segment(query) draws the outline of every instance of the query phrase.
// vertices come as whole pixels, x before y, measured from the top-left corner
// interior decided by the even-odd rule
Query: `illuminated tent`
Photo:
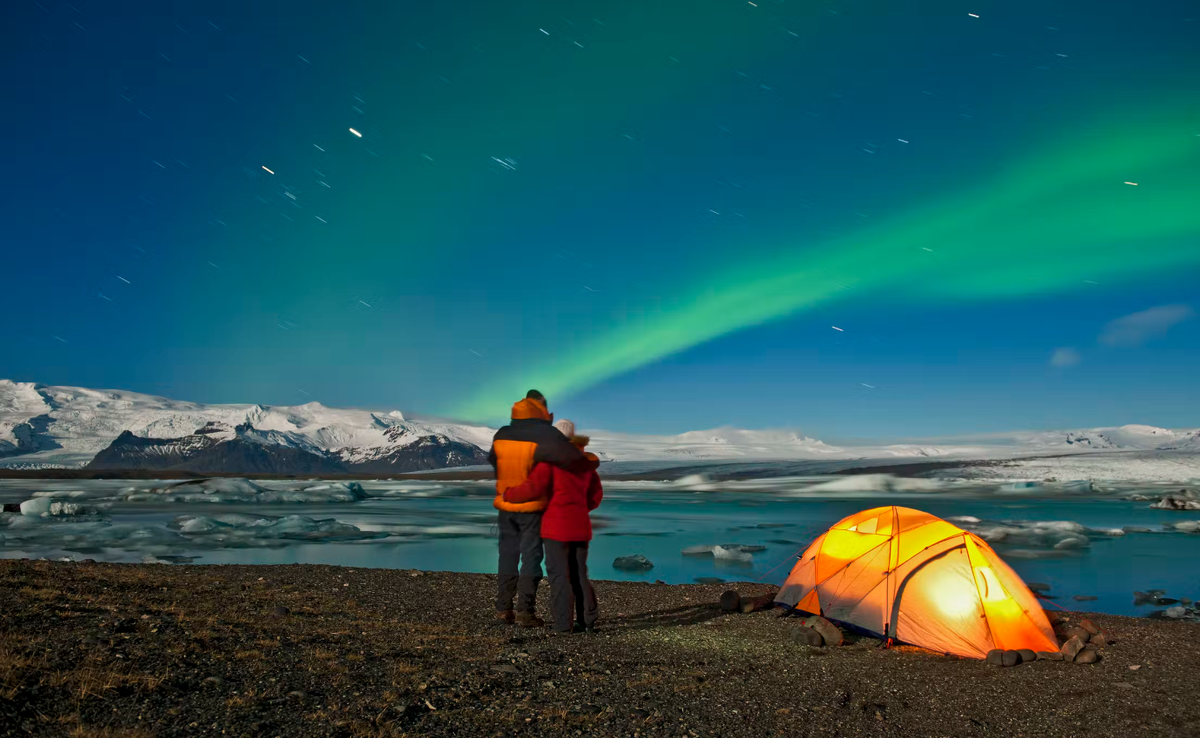
[[[1058,650],[1052,628],[1033,594],[1013,570],[980,538],[930,514],[908,508],[891,506],[870,509],[851,515],[830,528],[804,552],[776,597],[776,603],[857,627],[871,633],[929,649],[969,657],[984,658],[990,649]]]

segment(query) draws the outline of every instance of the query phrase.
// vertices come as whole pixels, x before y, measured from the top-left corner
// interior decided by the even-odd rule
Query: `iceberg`
[[[260,485],[243,478],[211,478],[172,484],[144,491],[135,488],[124,494],[124,499],[132,501],[152,501],[195,503],[339,503],[360,501],[367,497],[359,482],[304,483],[299,486],[268,487]]]

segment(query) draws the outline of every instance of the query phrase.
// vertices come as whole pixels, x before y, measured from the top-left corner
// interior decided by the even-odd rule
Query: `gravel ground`
[[[0,561],[0,735],[144,736],[161,735],[340,736],[663,735],[1124,736],[1194,735],[1200,733],[1200,702],[1194,697],[1200,639],[1200,625],[1099,615],[1091,617],[1115,639],[1096,666],[1040,662],[1004,669],[909,648],[883,649],[875,639],[856,639],[839,648],[799,647],[789,637],[797,622],[768,611],[724,616],[715,604],[728,585],[663,585],[598,581],[603,630],[594,634],[560,635],[498,624],[490,611],[495,579],[482,575],[310,566],[171,566]],[[763,585],[737,585],[744,596],[770,591]]]

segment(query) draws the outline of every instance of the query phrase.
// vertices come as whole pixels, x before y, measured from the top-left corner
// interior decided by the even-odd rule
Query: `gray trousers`
[[[587,573],[588,542],[563,542],[545,539],[544,543],[550,588],[551,613],[553,620],[553,628],[557,631],[566,632],[571,630],[573,621],[588,627],[594,626],[598,618],[598,603]]]
[[[498,590],[496,601],[496,611],[514,610],[514,598],[519,594],[516,611],[534,614],[536,606],[536,592],[542,576],[543,547],[540,532],[542,512],[519,513],[500,511],[498,517],[499,537]]]

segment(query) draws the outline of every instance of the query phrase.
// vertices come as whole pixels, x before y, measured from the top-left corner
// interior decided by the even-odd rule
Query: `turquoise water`
[[[1132,605],[1134,590],[1160,589],[1175,598],[1200,596],[1200,535],[1163,531],[1165,527],[1200,515],[1151,509],[1147,501],[1130,501],[1113,494],[1039,495],[1036,489],[1021,496],[978,489],[921,494],[879,493],[793,494],[807,483],[781,481],[765,492],[723,491],[721,482],[705,486],[717,490],[698,492],[656,483],[612,483],[593,519],[597,533],[590,550],[592,578],[690,583],[707,576],[732,581],[783,582],[796,555],[831,524],[863,508],[894,504],[917,508],[944,518],[971,516],[981,522],[964,524],[985,536],[998,527],[1019,532],[992,545],[1028,581],[1050,584],[1053,602],[1066,608],[1143,615],[1152,610]],[[483,484],[363,483],[368,499],[356,502],[263,505],[252,501],[203,504],[130,502],[107,498],[117,483],[54,483],[88,493],[100,508],[100,515],[66,520],[36,519],[24,528],[0,527],[0,556],[140,561],[149,557],[202,564],[315,564],[476,572],[494,572],[496,543],[490,487]],[[176,530],[179,515],[216,517],[230,514],[269,521],[289,514],[335,520],[359,530],[347,536],[310,532],[279,540],[217,534],[185,535]],[[1052,540],[1029,540],[1028,525],[1016,521],[1071,521],[1085,528],[1071,548],[1055,549]],[[718,544],[762,546],[748,564],[681,554],[683,548]],[[655,564],[648,572],[627,572],[612,568],[614,558],[641,553]],[[27,500],[38,484],[0,485],[0,502]],[[1104,532],[1131,526],[1153,529],[1116,536]],[[1075,602],[1076,595],[1097,597],[1095,601]]]

